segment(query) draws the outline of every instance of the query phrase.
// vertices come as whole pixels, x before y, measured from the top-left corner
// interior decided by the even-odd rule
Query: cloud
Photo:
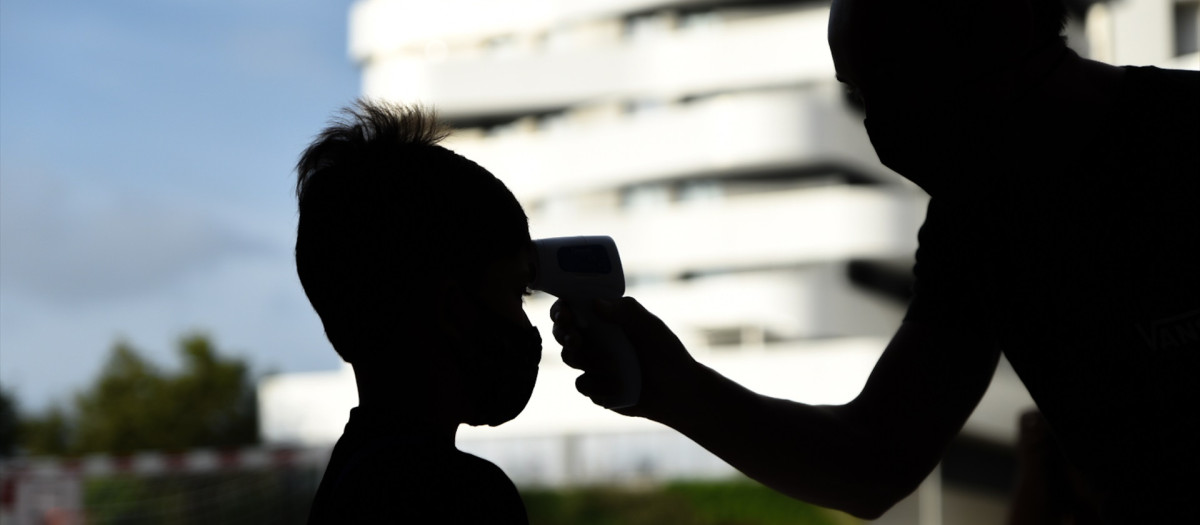
[[[14,170],[6,166],[0,179],[0,286],[54,302],[72,303],[117,298],[161,288],[231,257],[279,250],[272,243],[225,223],[214,211],[201,208],[194,204],[154,200],[146,196],[116,194],[109,190],[77,184],[33,170]]]

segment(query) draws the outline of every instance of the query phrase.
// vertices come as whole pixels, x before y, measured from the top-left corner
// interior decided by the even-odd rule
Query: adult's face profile
[[[835,0],[831,8],[827,37],[838,78],[857,92],[865,106],[867,133],[882,163],[928,190],[958,172],[955,155],[964,151],[964,143],[978,115],[1012,98],[1022,70],[1019,61],[1028,55],[1032,21],[1028,3],[1011,0]]]
[[[893,113],[915,104],[961,103],[984,97],[975,95],[991,88],[1028,51],[1032,21],[1029,6],[1026,2],[1006,0],[931,0],[904,2],[893,0],[835,0],[831,7],[828,28],[828,41],[838,78],[853,87],[864,100],[869,118],[872,108]]]

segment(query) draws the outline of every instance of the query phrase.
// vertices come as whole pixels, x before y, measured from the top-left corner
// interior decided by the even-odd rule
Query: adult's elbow
[[[878,519],[898,503],[905,496],[893,497],[881,494],[868,497],[861,498],[842,509],[843,511],[860,519],[871,521]]]
[[[868,520],[876,520],[902,500],[914,493],[929,472],[909,465],[894,464],[879,470],[876,475],[862,478],[868,482],[855,492],[855,497],[843,502],[841,510],[861,519]]]
[[[895,505],[900,500],[882,499],[861,502],[850,508],[842,509],[845,512],[855,517],[863,520],[872,521],[878,519]]]
[[[898,502],[904,498],[903,494],[897,497],[891,496],[884,492],[880,491],[881,486],[873,484],[869,486],[859,485],[851,485],[841,486],[835,490],[831,487],[826,487],[827,491],[823,494],[818,496],[808,492],[795,492],[779,487],[774,487],[780,492],[792,498],[812,504],[846,513],[863,520],[875,520],[891,509]]]

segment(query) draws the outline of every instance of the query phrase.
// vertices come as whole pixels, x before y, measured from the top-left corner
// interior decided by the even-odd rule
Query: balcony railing
[[[534,236],[541,237],[592,234],[605,234],[613,237],[620,248],[626,271],[634,274],[671,275],[713,269],[784,266],[859,258],[886,258],[910,255],[916,249],[916,234],[922,219],[924,196],[909,190],[892,191],[870,186],[833,186],[826,187],[732,197],[694,206],[674,206],[628,213],[618,210],[604,213],[593,210],[579,216],[563,211],[553,214],[532,214],[530,222]]]
[[[350,9],[349,54],[360,62],[374,56],[419,48],[430,40],[478,42],[485,39],[518,33],[543,33],[566,29],[571,30],[607,19],[619,20],[627,13],[646,13],[658,10],[712,4],[711,0],[440,0],[433,2],[422,0],[358,0]],[[724,4],[737,4],[739,0],[725,0]]]
[[[690,95],[833,80],[834,72],[826,40],[827,8],[815,7],[775,15],[728,21],[692,30],[667,31],[649,38],[614,37],[560,51],[548,44],[528,44],[513,52],[478,50],[463,54],[451,52],[443,40],[430,39],[420,51],[397,51],[386,35],[402,34],[401,29],[372,29],[375,20],[405,21],[399,14],[355,15],[354,20],[371,20],[352,25],[352,49],[364,65],[363,88],[366,96],[409,102],[416,101],[436,105],[443,114],[453,118],[543,111],[607,99],[669,99]]]
[[[664,319],[671,318],[671,326],[683,341],[691,348],[767,348],[789,341],[843,337],[886,337],[892,333],[903,317],[904,305],[886,301],[850,283],[846,277],[845,263],[830,263],[791,269],[713,276],[648,284],[633,284],[625,291]],[[526,311],[536,324],[546,321],[554,297],[539,295],[526,302]],[[713,333],[722,333],[721,341],[714,341]]]
[[[835,168],[895,181],[897,176],[878,162],[861,122],[861,117],[841,103],[839,87],[831,83],[808,88],[724,95],[688,104],[664,106],[645,113],[588,116],[577,124],[570,121],[544,127],[533,124],[494,134],[465,134],[449,139],[445,145],[480,163],[499,177],[522,199],[536,200],[550,195],[589,191],[662,180],[736,175],[741,172],[814,168]]]

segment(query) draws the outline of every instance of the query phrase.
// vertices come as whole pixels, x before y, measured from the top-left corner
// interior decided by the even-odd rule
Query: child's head
[[[502,182],[477,164],[437,144],[448,132],[431,113],[421,108],[361,101],[321,133],[305,151],[298,164],[299,223],[295,250],[299,278],[337,353],[357,369],[386,366],[399,386],[416,394],[438,378],[430,377],[436,359],[449,358],[463,377],[463,384],[475,406],[465,422],[495,424],[516,416],[529,396],[540,355],[540,341],[521,308],[521,297],[530,279],[528,221],[518,201]],[[510,397],[506,407],[486,407],[488,397]],[[519,407],[511,407],[522,394]]]

